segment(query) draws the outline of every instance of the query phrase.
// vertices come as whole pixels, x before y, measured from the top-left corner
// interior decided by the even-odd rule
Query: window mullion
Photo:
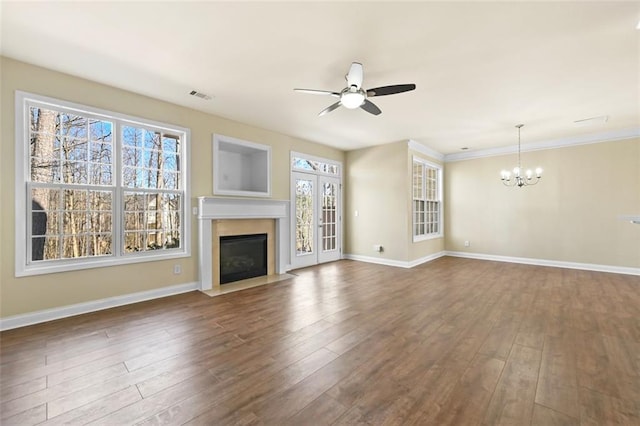
[[[124,192],[122,186],[122,142],[121,140],[122,126],[121,122],[116,120],[114,124],[114,130],[112,135],[113,153],[112,158],[114,192],[112,218],[112,233],[114,253],[118,258],[124,255],[123,243],[124,239],[124,211],[123,202]]]

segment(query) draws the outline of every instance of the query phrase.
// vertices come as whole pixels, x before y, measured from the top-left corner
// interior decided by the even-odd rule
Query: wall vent
[[[212,98],[212,96],[199,92],[195,90],[192,90],[189,94],[196,97],[206,100],[211,100]]]

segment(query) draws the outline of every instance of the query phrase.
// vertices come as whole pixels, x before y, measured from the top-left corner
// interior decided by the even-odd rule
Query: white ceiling
[[[517,144],[516,123],[526,123],[522,131],[523,144],[640,128],[640,31],[636,29],[640,16],[640,2],[343,2],[1,2],[1,51],[2,55],[279,132],[347,150],[403,140],[412,139],[444,154],[459,152],[461,147],[479,150]],[[345,86],[344,76],[353,60],[364,64],[364,88],[415,82],[416,91],[371,99],[384,111],[380,116],[342,108],[320,118],[316,115],[335,99],[293,92],[294,87],[339,91]],[[577,127],[572,121],[608,114],[607,124]],[[187,94],[194,89],[214,96],[209,102]]]

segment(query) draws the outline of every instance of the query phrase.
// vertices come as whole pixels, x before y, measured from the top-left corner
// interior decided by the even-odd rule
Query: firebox
[[[220,236],[220,284],[228,283],[250,278],[267,275],[267,233],[263,234]]]

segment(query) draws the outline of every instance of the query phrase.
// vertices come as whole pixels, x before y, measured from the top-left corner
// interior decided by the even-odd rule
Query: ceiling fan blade
[[[367,90],[367,96],[369,97],[390,95],[393,94],[401,93],[413,90],[416,88],[416,84],[404,84],[400,85],[394,85],[379,87]]]
[[[382,111],[374,104],[368,100],[365,99],[364,103],[359,107],[370,113],[374,115],[380,115]]]
[[[294,88],[293,90],[297,92],[310,94],[323,95],[330,95],[336,97],[340,97],[340,93],[330,91],[320,90],[310,89],[306,89]]]
[[[355,86],[359,90],[361,86],[363,81],[363,67],[361,63],[353,62],[346,77],[348,87]]]
[[[340,101],[339,101],[335,103],[326,108],[319,113],[318,116],[322,116],[336,109],[341,105]]]

